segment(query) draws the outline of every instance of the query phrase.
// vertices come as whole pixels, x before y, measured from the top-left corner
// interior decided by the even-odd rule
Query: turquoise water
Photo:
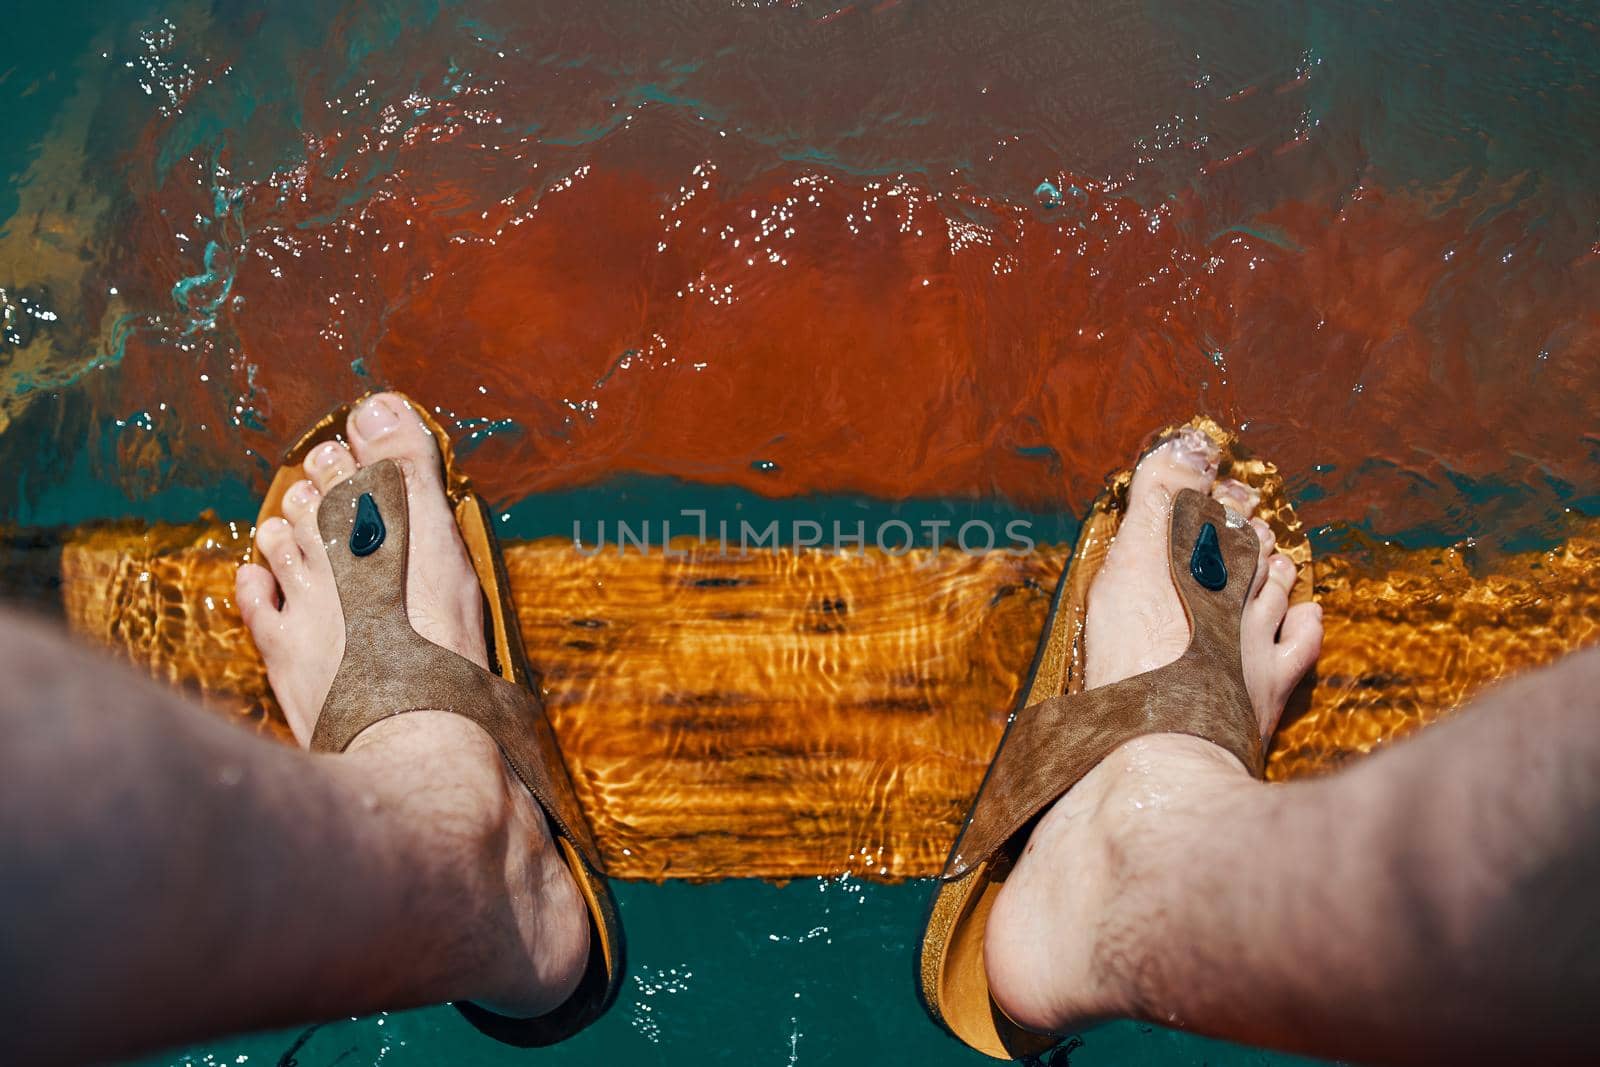
[[[926,884],[867,885],[850,878],[799,880],[782,887],[742,880],[708,885],[619,885],[618,897],[629,938],[630,975],[617,1004],[598,1024],[562,1046],[532,1052],[503,1047],[476,1033],[450,1008],[434,1008],[207,1043],[203,1048],[148,1059],[147,1064],[422,1065],[440,1064],[976,1064],[993,1062],[958,1045],[928,1024],[912,991],[912,956],[927,892]],[[1145,1025],[1114,1023],[1084,1032],[1069,1052],[1072,1065],[1207,1067],[1309,1063]]]

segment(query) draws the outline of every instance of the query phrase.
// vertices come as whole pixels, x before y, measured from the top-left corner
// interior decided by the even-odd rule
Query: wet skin
[[[1216,781],[1252,783],[1244,767],[1222,749],[1189,735],[1163,734],[1134,739],[1115,751],[1044,814],[995,904],[986,933],[986,963],[994,997],[1010,1017],[1034,1030],[1053,1032],[1097,1017],[1125,1013],[1131,979],[1104,965],[1126,887],[1118,858],[1127,843],[1130,815],[1184,804],[1189,791]],[[1252,515],[1260,495],[1239,481],[1217,479],[1218,448],[1205,433],[1187,429],[1141,459],[1128,492],[1128,508],[1089,593],[1085,640],[1087,688],[1097,688],[1173,662],[1187,647],[1191,630],[1169,572],[1168,529],[1173,500],[1182,488],[1206,492],[1248,521],[1259,539],[1260,559],[1241,619],[1241,656],[1247,688],[1264,739],[1274,730],[1290,692],[1316,659],[1322,641],[1321,610],[1314,602],[1288,607],[1297,569],[1277,548],[1270,527]]]
[[[423,637],[487,668],[481,591],[445,495],[439,458],[434,439],[403,398],[379,393],[354,408],[346,426],[347,444],[330,440],[311,450],[303,464],[305,476],[285,493],[282,518],[267,519],[256,533],[261,564],[242,565],[236,579],[237,603],[266,664],[269,680],[299,743],[307,745],[344,651],[344,621],[330,564],[317,527],[317,512],[324,493],[366,465],[390,458],[404,473],[410,519],[407,608],[412,627]],[[381,721],[358,736],[347,751],[350,758],[427,751],[431,757],[424,767],[399,770],[447,798],[440,814],[474,849],[500,843],[486,861],[502,869],[509,909],[504,917],[499,981],[486,1003],[510,1015],[535,1016],[560,1004],[573,989],[588,953],[587,913],[569,872],[555,850],[543,812],[505,766],[497,747],[479,727],[453,714],[423,711]]]

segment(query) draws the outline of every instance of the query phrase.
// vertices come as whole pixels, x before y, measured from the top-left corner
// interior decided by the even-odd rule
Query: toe
[[[403,473],[409,510],[409,573],[416,578],[413,586],[428,589],[427,596],[408,599],[407,607],[414,625],[422,636],[481,665],[488,663],[483,638],[483,595],[445,490],[438,443],[418,412],[401,396],[377,393],[358,404],[348,420],[348,433],[355,458],[364,466],[393,460]]]
[[[1288,597],[1296,577],[1296,567],[1286,554],[1274,552],[1265,567],[1266,577],[1254,599],[1247,604],[1241,627],[1241,648],[1247,685],[1260,722],[1263,738],[1271,736],[1291,691],[1315,661],[1321,646],[1321,608],[1313,602],[1289,608]]]
[[[1292,561],[1283,553],[1275,553],[1260,570],[1264,575],[1259,580],[1260,586],[1249,608],[1260,621],[1270,624],[1270,633],[1275,633],[1287,610],[1289,590],[1293,587],[1296,571]]]
[[[1288,589],[1293,583],[1295,570],[1292,562],[1280,553],[1271,557],[1264,566],[1258,568],[1257,580],[1258,586],[1246,608],[1245,626],[1252,631],[1259,646],[1270,645],[1275,638],[1288,606]]]
[[[1320,653],[1323,635],[1322,612],[1321,606],[1315,602],[1305,602],[1288,609],[1281,626],[1279,648],[1288,685],[1292,687],[1311,668]]]
[[[1218,480],[1212,489],[1212,496],[1231,511],[1243,518],[1250,518],[1261,501],[1259,492],[1247,484],[1232,478]]]
[[[1275,551],[1268,561],[1266,572],[1266,586],[1272,586],[1276,591],[1276,595],[1281,595],[1286,601],[1295,581],[1297,572],[1293,562],[1285,553]],[[1264,586],[1263,593],[1267,592]]]
[[[363,464],[371,464],[386,459],[398,460],[407,470],[408,478],[415,477],[420,483],[413,488],[428,488],[442,484],[437,443],[408,401],[394,394],[383,393],[368,397],[355,408],[348,422],[348,431],[356,458]]]
[[[1248,524],[1256,533],[1258,545],[1258,556],[1249,593],[1247,599],[1257,597],[1266,581],[1270,568],[1270,562],[1276,550],[1275,534],[1267,523],[1258,518],[1251,518]]]
[[[332,581],[332,566],[318,526],[318,511],[314,507],[291,523],[293,539],[301,553],[307,577],[313,581]],[[320,505],[320,495],[317,502]]]
[[[1165,441],[1141,460],[1135,475],[1135,482],[1139,481],[1141,475],[1159,480],[1172,489],[1193,488],[1203,492],[1209,491],[1215,482],[1220,449],[1210,436],[1197,429],[1186,427],[1175,432]]]
[[[259,555],[269,569],[283,593],[286,601],[303,587],[305,576],[305,563],[302,551],[295,538],[292,525],[285,518],[273,517],[262,522],[257,531],[256,542]]]
[[[297,527],[309,516],[314,516],[320,499],[320,494],[315,485],[308,479],[303,479],[291,485],[284,495],[282,502],[282,510],[284,518]]]
[[[1102,566],[1089,589],[1086,640],[1086,678],[1091,686],[1108,684],[1164,664],[1181,655],[1189,636],[1189,625],[1171,578],[1168,542],[1172,506],[1177,494],[1187,488],[1208,495],[1216,478],[1219,448],[1209,435],[1189,426],[1172,433],[1140,459],[1127,491],[1126,505]]]
[[[326,441],[313,448],[303,462],[303,469],[314,486],[320,492],[325,493],[333,486],[351,477],[358,468],[357,460],[348,447],[340,441]]]
[[[283,516],[289,522],[293,541],[300,551],[308,576],[314,580],[331,575],[331,567],[318,525],[318,513],[323,497],[312,481],[307,479],[295,483],[285,492],[282,503]]]
[[[271,573],[264,567],[254,563],[244,563],[237,571],[235,585],[235,600],[244,623],[260,646],[264,636],[274,632],[272,627],[265,625],[269,620],[278,616],[278,587]]]
[[[1174,433],[1159,446],[1145,455],[1138,464],[1128,491],[1128,510],[1124,520],[1137,520],[1142,515],[1151,532],[1164,538],[1170,502],[1182,488],[1209,494],[1216,477],[1219,448],[1209,435],[1191,427],[1186,427]]]

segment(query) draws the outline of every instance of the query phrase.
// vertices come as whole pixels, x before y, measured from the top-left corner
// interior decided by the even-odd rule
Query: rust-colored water
[[[1557,7],[1526,5],[1450,23],[1362,8],[1198,15],[1113,5],[1091,13],[1017,5],[680,5],[474,6],[473,11],[234,14],[182,9],[87,61],[106,93],[84,111],[85,139],[120,149],[74,290],[52,296],[92,324],[83,342],[119,367],[87,378],[135,481],[260,473],[283,439],[338,398],[384,383],[426,398],[486,439],[470,466],[492,497],[505,501],[630,470],[747,487],[769,495],[838,490],[879,496],[999,494],[1032,507],[1080,510],[1152,426],[1208,412],[1288,471],[1307,521],[1497,540],[1536,530],[1599,488],[1600,251],[1594,134],[1594,23]],[[82,347],[34,366],[19,352],[12,379],[63,377],[87,361]]]

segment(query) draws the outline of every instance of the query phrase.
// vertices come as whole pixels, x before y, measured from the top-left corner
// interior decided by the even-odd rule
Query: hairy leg
[[[1087,868],[1103,879],[1096,912],[1066,935],[1072,944],[1044,946],[1067,955],[1087,947],[1092,977],[1050,997],[1022,999],[1028,1025],[1060,1031],[1109,1016],[1133,1016],[1251,1043],[1322,1056],[1400,1063],[1471,1062],[1507,1051],[1543,1062],[1592,1061],[1600,1048],[1592,1011],[1600,996],[1600,719],[1600,652],[1589,651],[1495,689],[1456,718],[1326,779],[1283,785],[1258,784],[1216,748],[1195,739],[1159,735],[1128,745],[1109,759],[1092,807],[1071,830],[1038,843],[1064,904],[1077,893],[1071,880]]]
[[[26,1062],[110,1057],[211,1034],[453,999],[527,995],[530,973],[542,973],[553,1000],[562,996],[570,961],[530,959],[507,888],[514,881],[537,908],[542,886],[557,874],[529,843],[540,831],[524,824],[497,752],[474,727],[451,715],[418,712],[404,731],[380,723],[345,757],[312,756],[247,734],[117,663],[75,645],[43,623],[0,613],[0,821],[0,1060]]]
[[[1005,1012],[1025,1026],[1044,1032],[1117,1010],[1106,1004],[1103,917],[1121,906],[1121,843],[1099,829],[1113,787],[1127,773],[1136,773],[1149,789],[1133,802],[1153,811],[1181,807],[1204,782],[1194,778],[1192,761],[1164,762],[1162,754],[1198,751],[1204,766],[1220,765],[1244,776],[1243,766],[1221,749],[1187,735],[1156,735],[1128,743],[1084,777],[1041,816],[990,914],[985,941],[985,960],[992,994]],[[1322,612],[1315,604],[1288,605],[1297,571],[1264,522],[1251,517],[1260,494],[1232,479],[1217,480],[1219,448],[1204,432],[1185,429],[1142,458],[1129,485],[1125,514],[1089,591],[1085,636],[1085,683],[1090,690],[1162,666],[1180,656],[1190,641],[1189,623],[1170,574],[1168,533],[1173,502],[1182,490],[1209,493],[1256,531],[1259,553],[1254,579],[1241,610],[1239,647],[1245,683],[1262,737],[1272,733],[1289,693],[1319,654]]]
[[[1330,1057],[1407,1062],[1476,1061],[1507,1048],[1537,1060],[1593,1058],[1600,1047],[1590,1016],[1600,992],[1600,712],[1600,651],[1591,651],[1491,691],[1460,716],[1326,779],[1282,785],[1257,783],[1230,755],[1197,737],[1152,734],[1118,748],[1041,818],[991,914],[985,945],[991,992],[1010,1017],[1035,1030],[1059,1033],[1106,1017],[1133,1016],[1248,1042]],[[1089,596],[1087,682],[1092,688],[1168,662],[1188,643],[1187,623],[1167,575],[1165,526],[1175,488],[1207,489],[1243,515],[1256,506],[1252,494],[1215,478],[1204,440],[1179,440],[1143,460],[1130,488],[1129,511]],[[1320,647],[1320,621],[1314,606],[1286,607],[1293,571],[1260,529],[1264,563],[1240,624],[1245,679],[1264,735],[1271,734],[1288,692]]]
[[[455,999],[475,999],[509,1015],[536,1016],[557,1006],[573,991],[589,952],[587,912],[539,808],[480,727],[452,714],[422,711],[383,720],[362,733],[344,754],[315,756],[276,746],[209,717],[179,697],[25,619],[0,614],[0,855],[0,1053],[14,1051],[18,1059],[103,1057],[220,1032]],[[346,425],[346,441],[319,446],[284,499],[284,517],[265,521],[256,533],[262,561],[238,572],[237,600],[295,736],[307,745],[343,652],[344,617],[316,520],[322,493],[368,463],[394,459],[405,476],[410,522],[407,610],[416,632],[482,666],[486,663],[479,587],[445,498],[434,440],[402,398],[379,394],[359,404]]]

